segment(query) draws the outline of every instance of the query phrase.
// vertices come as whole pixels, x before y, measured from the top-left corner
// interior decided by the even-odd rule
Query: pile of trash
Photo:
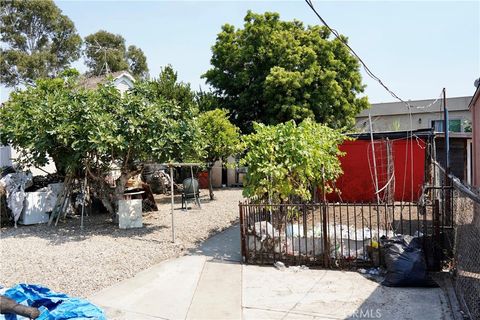
[[[24,190],[27,192],[31,192],[40,191],[43,189],[48,187],[49,185],[63,182],[63,178],[60,175],[56,174],[49,174],[45,176],[33,176],[32,181],[32,185]]]
[[[425,259],[424,252],[422,248],[422,238],[405,235],[399,235],[394,237],[384,240],[383,246],[384,250],[384,259],[387,271],[385,278],[381,285],[393,287],[438,287],[438,285],[432,280],[427,271],[427,265]]]
[[[309,268],[308,267],[304,265],[296,266],[289,266],[287,267],[284,263],[280,261],[276,261],[273,265],[277,270],[282,271],[290,271],[295,273],[301,271],[309,270]]]
[[[25,189],[32,186],[32,176],[30,173],[20,172],[18,173],[8,173],[0,178],[0,186],[5,190],[7,202],[7,207],[11,210],[11,214],[14,221],[15,227],[18,220],[23,209],[23,205],[26,195]]]
[[[380,230],[370,230],[369,228],[357,229],[343,225],[328,225],[327,243],[331,246],[328,248],[331,257],[341,257],[372,262],[375,267],[367,269],[361,268],[357,271],[376,280],[380,277],[385,276],[381,285],[397,287],[434,287],[438,285],[429,277],[424,252],[422,247],[423,239],[423,234],[417,231],[414,236],[404,235],[394,235],[392,231]],[[304,228],[304,226],[297,224],[288,224],[285,231],[280,232],[267,220],[255,222],[248,231],[247,244],[249,251],[260,253],[279,253],[289,255],[298,255],[321,256],[324,252],[324,239],[322,226],[318,225],[311,229]],[[274,265],[278,270],[286,270],[285,265],[278,260]],[[303,271],[301,266],[288,268],[296,268]]]
[[[7,208],[9,209],[10,218],[16,227],[18,222],[25,224],[48,222],[48,213],[54,209],[59,194],[63,187],[63,183],[52,183],[59,180],[55,177],[33,177],[30,172],[15,172],[7,171],[7,173],[3,172],[0,181],[0,187],[4,190]]]
[[[272,226],[272,224],[266,221],[259,221],[254,224],[253,227],[248,230],[249,236],[247,240],[248,242],[248,246],[251,250],[255,250],[259,252],[272,252],[279,253],[283,252],[287,249],[288,245],[286,246],[283,242],[279,232]]]
[[[382,266],[378,267],[372,267],[368,269],[362,268],[357,269],[358,272],[364,275],[368,278],[381,283],[382,285],[392,287],[438,287],[438,284],[429,276],[422,246],[422,237],[418,236],[401,235],[397,235],[389,238],[383,238],[381,242],[382,252]]]
[[[101,309],[86,300],[77,298],[72,298],[65,294],[52,291],[48,288],[42,286],[29,284],[19,284],[9,289],[0,289],[0,319],[11,320],[29,319],[46,320],[75,319],[85,319],[106,320],[106,316]]]
[[[287,224],[285,232],[280,232],[273,227],[269,222],[264,220],[255,223],[248,231],[247,245],[249,250],[259,252],[269,252],[282,253],[292,255],[296,255],[300,254],[314,256],[319,256],[325,253],[323,231],[323,225],[317,224],[312,228],[310,225],[306,231],[302,224],[293,223]],[[327,225],[327,237],[329,245],[328,249],[331,256],[347,258],[353,258],[367,261],[372,259],[372,253],[370,247],[377,249],[379,241],[381,237],[391,237],[394,235],[392,231],[363,228],[357,228],[340,224]]]

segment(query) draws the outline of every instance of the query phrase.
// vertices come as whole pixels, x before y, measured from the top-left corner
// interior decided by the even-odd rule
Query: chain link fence
[[[453,201],[453,207],[455,220],[454,235],[454,242],[452,267],[454,276],[454,284],[458,299],[462,307],[471,319],[480,319],[480,196],[478,191],[469,188],[462,184],[454,178],[453,181],[454,192]]]

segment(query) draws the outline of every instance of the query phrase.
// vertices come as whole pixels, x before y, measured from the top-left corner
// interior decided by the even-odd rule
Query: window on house
[[[462,132],[462,129],[461,120],[457,119],[453,119],[455,120],[449,120],[449,131],[452,132]],[[433,120],[432,123],[432,128],[433,126],[435,132],[444,132],[444,121],[442,120]]]

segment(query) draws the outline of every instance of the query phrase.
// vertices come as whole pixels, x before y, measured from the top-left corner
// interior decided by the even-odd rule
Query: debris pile
[[[284,231],[280,232],[273,227],[268,221],[264,220],[255,223],[248,231],[248,249],[254,251],[267,251],[294,255],[303,254],[301,255],[320,256],[325,252],[324,245],[323,229],[321,223],[304,229],[304,225],[293,223],[288,223]],[[361,229],[339,224],[329,224],[327,227],[327,238],[329,245],[328,250],[331,256],[347,258],[353,258],[367,261],[374,260],[378,266],[378,243],[381,235],[385,235],[389,237],[393,237],[393,232],[384,230],[372,230],[366,227]]]
[[[9,173],[3,176],[0,180],[0,184],[4,189],[6,194],[6,198],[7,206],[10,210],[16,227],[16,225],[18,220],[23,209],[23,204],[26,196],[25,189],[32,186],[32,174],[23,172],[19,172],[17,173]]]
[[[28,224],[43,223],[48,222],[49,215],[48,213],[53,211],[57,201],[58,195],[63,187],[63,183],[56,183],[62,179],[57,175],[39,176],[33,177],[30,172],[17,172],[12,168],[7,168],[2,170],[2,175],[0,179],[0,209],[2,217],[2,222],[13,221],[16,228],[17,223]]]
[[[278,253],[285,249],[282,239],[279,232],[272,225],[272,224],[266,221],[260,221],[255,223],[249,231],[248,244],[249,248],[254,249],[254,248],[258,251],[270,252],[274,252]]]
[[[33,176],[32,181],[32,185],[24,190],[27,192],[34,192],[47,187],[52,184],[64,182],[61,176],[57,174],[48,174],[50,175],[42,176]]]
[[[383,246],[385,250],[385,262],[387,270],[385,279],[382,283],[382,285],[393,287],[435,287],[439,286],[430,278],[427,271],[427,267],[421,242],[421,238],[404,235],[399,235],[385,240]]]
[[[273,265],[277,270],[282,271],[290,271],[295,273],[301,271],[309,270],[309,268],[308,267],[304,265],[296,266],[291,266],[287,267],[283,262],[279,261],[278,261],[273,264]]]

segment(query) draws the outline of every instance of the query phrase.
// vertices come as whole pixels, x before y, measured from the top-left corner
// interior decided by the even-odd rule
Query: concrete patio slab
[[[242,319],[242,300],[241,302],[242,274],[241,265],[237,263],[231,263],[208,261],[206,263],[193,298],[190,308],[187,315],[187,319]]]
[[[444,292],[439,288],[388,288],[368,279],[356,272],[346,272],[331,270],[303,270],[296,272],[288,270],[280,271],[272,267],[263,267],[244,265],[243,270],[243,319],[250,319],[349,319],[368,318],[399,319],[448,319],[452,317]]]
[[[151,320],[168,319],[166,318],[152,316],[148,314],[140,312],[134,312],[122,310],[106,307],[102,307],[102,308],[105,313],[107,317],[107,319],[120,320],[129,320],[138,319],[147,320]]]
[[[133,319],[137,317],[127,315],[137,313],[147,316],[168,319],[185,319],[189,307],[202,272],[206,258],[202,256],[185,256],[175,259],[166,261],[144,271],[132,278],[101,291],[90,298],[91,301],[101,307],[107,307],[108,314],[107,315],[109,319]]]
[[[248,308],[243,308],[243,319],[257,319],[266,320],[264,319],[273,320],[282,320],[286,319],[291,320],[289,319],[298,320],[310,320],[321,319],[311,315],[299,314],[294,312],[290,312],[286,318],[286,312],[278,311],[260,309]]]

